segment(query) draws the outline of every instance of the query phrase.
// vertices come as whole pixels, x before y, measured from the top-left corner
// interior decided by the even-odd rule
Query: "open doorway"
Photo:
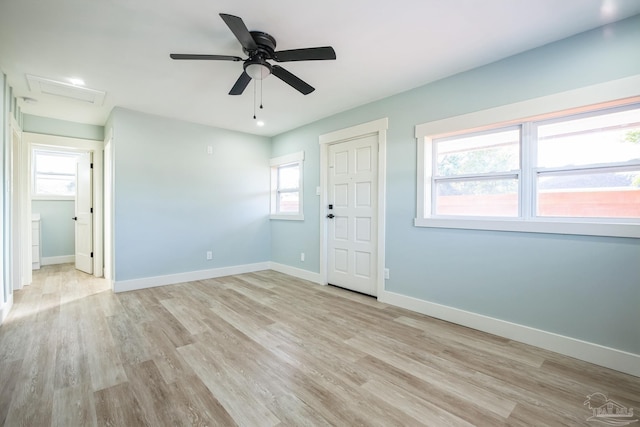
[[[33,144],[31,148],[31,161],[32,165],[31,180],[32,184],[31,189],[32,224],[34,246],[32,264],[34,270],[45,265],[75,263],[76,268],[89,274],[93,274],[93,263],[91,257],[93,250],[92,227],[93,201],[91,185],[93,178],[92,155],[90,151],[71,149],[65,147],[43,146]]]
[[[103,142],[30,133],[25,132],[23,138],[28,147],[26,190],[28,195],[27,216],[33,220],[32,227],[33,233],[32,242],[38,242],[40,252],[33,250],[30,254],[33,268],[44,265],[74,263],[78,269],[98,277],[103,277],[103,213],[102,163],[103,155]]]

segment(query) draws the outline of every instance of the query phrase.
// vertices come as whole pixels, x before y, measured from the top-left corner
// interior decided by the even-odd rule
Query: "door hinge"
[[[93,167],[93,163],[90,163],[90,169],[93,169],[94,165]]]
[[[93,209],[92,206],[90,209],[90,213],[93,213]]]
[[[93,258],[94,257],[94,253],[92,252],[91,251],[90,257]]]

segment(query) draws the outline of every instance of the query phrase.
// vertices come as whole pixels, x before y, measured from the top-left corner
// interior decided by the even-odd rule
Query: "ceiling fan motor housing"
[[[256,31],[250,31],[250,33],[258,47],[256,51],[251,51],[243,47],[243,51],[251,58],[258,53],[262,53],[266,59],[273,59],[276,46],[276,40],[270,35],[264,32]]]
[[[276,45],[275,39],[270,35],[266,33],[258,31],[250,31],[250,33],[257,46],[255,50],[243,47],[243,51],[250,57],[243,63],[243,68],[248,75],[254,79],[261,80],[265,78],[271,74],[272,70],[271,64],[267,62],[267,59],[273,59]]]

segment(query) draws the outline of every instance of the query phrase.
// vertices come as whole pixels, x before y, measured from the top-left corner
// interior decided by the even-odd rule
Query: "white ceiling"
[[[37,104],[20,103],[24,113],[84,123],[103,125],[113,107],[117,106],[198,123],[262,135],[274,135],[330,115],[606,24],[640,13],[639,0],[361,0],[327,0],[311,2],[296,0],[255,1],[235,0],[0,0],[0,65],[16,95],[37,98]],[[273,76],[263,81],[264,109],[257,114],[267,124],[260,128],[253,119],[253,87],[251,83],[242,96],[227,95],[243,68],[240,62],[170,60],[169,53],[221,54],[246,57],[235,37],[217,14],[226,13],[242,17],[249,30],[265,31],[277,39],[277,50],[333,45],[338,60],[284,63],[280,65],[315,87],[316,91],[305,97]],[[26,74],[67,82],[69,78],[82,78],[88,88],[107,92],[103,106],[30,92]]]

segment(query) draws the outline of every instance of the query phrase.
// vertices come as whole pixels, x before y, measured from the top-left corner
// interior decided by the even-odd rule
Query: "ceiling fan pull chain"
[[[262,109],[263,109],[263,80],[260,80],[260,104],[259,108]]]
[[[253,93],[254,97],[253,108],[254,112],[253,117],[254,121],[256,118],[256,83],[254,78],[253,90],[254,88]]]

